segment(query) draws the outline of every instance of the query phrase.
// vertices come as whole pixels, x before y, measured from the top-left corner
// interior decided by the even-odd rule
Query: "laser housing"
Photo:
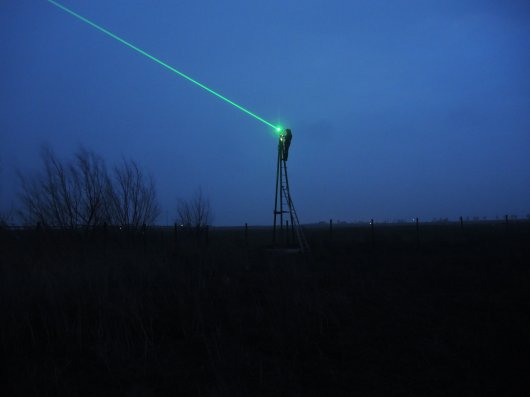
[[[282,160],[287,161],[288,157],[289,149],[291,142],[292,138],[292,134],[291,129],[285,129],[280,133],[279,142],[282,158]]]

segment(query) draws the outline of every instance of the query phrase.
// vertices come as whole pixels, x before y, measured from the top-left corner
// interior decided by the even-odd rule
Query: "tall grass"
[[[522,368],[515,360],[529,362],[530,344],[527,334],[530,324],[527,230],[507,239],[484,230],[471,239],[431,238],[421,246],[404,231],[392,229],[375,244],[360,231],[334,233],[333,239],[316,229],[308,233],[313,250],[313,258],[275,253],[260,249],[258,240],[245,241],[237,231],[212,232],[208,244],[180,234],[178,241],[171,232],[154,231],[144,234],[110,232],[101,234],[36,231],[1,232],[0,302],[2,326],[0,330],[4,384],[10,395],[198,395],[202,396],[403,394],[444,395],[456,393],[477,394],[491,389],[506,394],[524,386]]]

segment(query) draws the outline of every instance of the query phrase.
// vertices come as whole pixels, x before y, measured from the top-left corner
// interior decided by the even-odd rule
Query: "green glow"
[[[277,131],[281,131],[281,128],[267,121],[236,103],[192,78],[146,52],[121,38],[93,22],[78,14],[53,0],[49,0],[47,1],[56,6],[93,27],[104,33],[125,45],[161,65],[182,77],[195,84],[212,94],[232,105],[251,116],[273,128]]]

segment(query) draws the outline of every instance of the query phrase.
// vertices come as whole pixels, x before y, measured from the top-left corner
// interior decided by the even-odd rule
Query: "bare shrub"
[[[105,199],[106,185],[108,178],[106,167],[101,157],[81,147],[75,155],[75,159],[72,168],[72,175],[75,178],[80,189],[80,201],[78,207],[80,222],[87,226],[92,226],[99,225],[109,220],[106,212]]]
[[[124,161],[121,165],[114,167],[112,175],[109,174],[102,158],[95,153],[82,148],[77,151],[71,161],[61,161],[50,148],[46,146],[41,151],[43,171],[30,174],[19,173],[21,207],[18,213],[25,224],[33,224],[40,223],[47,226],[72,229],[79,226],[92,227],[106,223],[137,228],[144,224],[153,224],[159,213],[154,182],[152,178],[146,178],[137,163],[133,161]]]
[[[203,191],[199,188],[190,200],[179,199],[177,207],[177,222],[186,226],[195,228],[195,230],[200,231],[212,222],[213,214],[209,198],[204,195]]]
[[[0,211],[0,228],[7,228],[12,221],[13,218],[12,213],[11,211]]]
[[[39,172],[32,175],[26,175],[19,173],[21,188],[20,197],[22,206],[20,213],[24,223],[34,224],[39,222],[45,225],[64,228],[73,228],[78,224],[79,218],[78,206],[80,199],[80,189],[78,181],[73,172],[73,167],[62,162],[48,146],[44,146],[41,151],[41,158],[44,172]]]
[[[112,179],[108,178],[106,192],[109,203],[107,210],[112,223],[117,225],[137,228],[145,224],[148,225],[153,223],[161,212],[156,197],[156,191],[153,178],[145,176],[136,162],[124,160],[119,166],[114,167]]]

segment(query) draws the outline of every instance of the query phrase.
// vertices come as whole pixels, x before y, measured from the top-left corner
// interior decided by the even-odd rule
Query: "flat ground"
[[[392,225],[371,227],[311,228],[306,231],[313,252],[307,256],[272,252],[264,248],[270,241],[270,229],[257,229],[214,229],[199,239],[182,231],[157,229],[138,234],[115,231],[67,232],[38,230],[0,231],[0,291],[2,383],[10,395],[56,395],[75,396],[126,395],[268,396],[365,396],[530,395],[530,223],[491,223],[424,225]]]

